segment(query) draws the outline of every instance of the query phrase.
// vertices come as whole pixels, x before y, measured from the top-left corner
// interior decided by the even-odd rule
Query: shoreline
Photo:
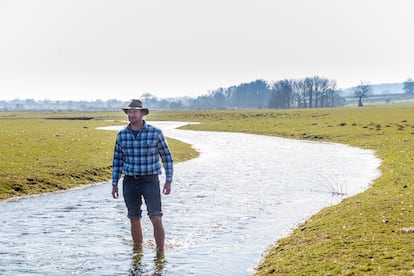
[[[412,199],[413,188],[411,178],[414,167],[412,160],[413,136],[412,130],[414,119],[411,105],[388,105],[377,107],[299,110],[251,110],[240,112],[216,111],[161,112],[151,114],[158,118],[163,117],[177,121],[187,121],[193,116],[202,123],[205,130],[249,132],[288,138],[314,140],[338,143],[375,151],[375,155],[382,160],[380,170],[381,174],[371,185],[368,190],[341,202],[339,207],[327,208],[312,217],[275,245],[269,243],[269,248],[263,255],[257,275],[266,275],[270,271],[281,274],[295,271],[302,274],[314,274],[316,270],[320,273],[332,274],[369,272],[374,274],[405,273],[412,271],[412,266],[403,261],[412,256],[410,249],[412,242],[411,234],[400,233],[401,228],[412,227],[413,207],[408,204]],[[335,241],[327,238],[335,233]],[[363,256],[373,256],[368,260]]]
[[[298,152],[304,152],[299,149],[299,144],[306,148],[305,152],[309,152],[305,155],[313,160],[311,152],[317,152],[321,153],[321,158],[325,159],[330,160],[329,156],[342,156],[341,152],[344,152],[346,158],[347,149],[351,149],[351,155],[363,153],[363,159],[370,157],[370,159],[373,159],[373,155],[371,151],[368,152],[357,149],[355,147],[351,147],[338,144],[327,143],[313,142],[309,142],[283,138],[279,138],[266,136],[262,135],[254,135],[242,133],[223,133],[225,132],[218,133],[214,132],[209,134],[209,136],[206,136],[205,141],[203,141],[204,133],[198,131],[196,132],[187,132],[187,133],[180,131],[174,136],[172,131],[170,134],[165,134],[169,137],[174,137],[177,139],[184,138],[189,141],[199,142],[201,143],[194,143],[195,147],[200,148],[201,155],[208,158],[204,160],[211,160],[208,154],[210,151],[213,157],[220,158],[216,161],[223,159],[223,154],[228,157],[223,161],[224,163],[218,168],[223,168],[224,171],[228,171],[226,169],[227,164],[231,164],[231,159],[233,158],[237,158],[237,160],[251,160],[251,155],[248,153],[247,157],[241,158],[243,152],[249,153],[253,150],[256,150],[264,145],[269,143],[273,144],[272,148],[274,148],[272,152],[267,146],[260,152],[258,156],[268,156],[271,151],[271,156],[276,156],[276,153],[281,154],[284,152],[284,156],[287,154],[291,156],[291,150],[288,148],[296,148]],[[282,225],[286,225],[286,222],[284,222],[279,226],[276,222],[275,228],[269,229],[262,233],[263,238],[255,239],[254,243],[246,242],[246,248],[250,248],[249,252],[258,252],[258,248],[261,253],[256,256],[256,253],[250,253],[242,254],[241,259],[248,257],[250,259],[243,262],[247,264],[249,271],[250,271],[257,266],[261,258],[265,253],[268,246],[274,242],[273,238],[269,239],[269,237],[274,237],[275,234],[280,238],[290,235],[292,230],[300,224],[306,219],[311,216],[317,212],[326,205],[322,201],[316,200],[316,201],[321,203],[317,206],[312,208],[309,206],[308,210],[313,210],[308,212],[303,213],[302,208],[295,208],[299,204],[304,204],[308,197],[308,193],[304,193],[300,192],[301,196],[305,201],[300,200],[292,205],[290,205],[289,200],[283,199],[279,199],[283,202],[287,202],[287,206],[292,206],[286,210],[296,210],[300,213],[297,215],[292,214],[298,212],[289,212],[291,215],[290,224],[288,221],[287,227]],[[242,229],[246,226],[251,225],[245,229],[251,231],[257,227],[256,229],[263,229],[263,219],[258,220],[254,218],[251,223],[247,223],[247,221],[243,219],[236,219],[241,215],[235,215],[235,217],[237,222],[241,221],[243,227],[239,228]],[[199,168],[196,161],[194,169],[182,169],[178,171],[180,174],[177,175],[178,179],[188,177],[188,172],[193,171],[196,177],[198,174]],[[310,196],[323,199],[326,198],[332,198],[332,196],[325,192],[318,192]],[[223,178],[219,178],[228,183],[225,189],[230,189],[234,181],[233,177],[230,176],[229,179]],[[284,221],[283,214],[278,214],[276,208],[270,207],[271,209],[264,208],[268,210],[264,213],[276,212],[276,216],[283,215],[279,218]],[[234,145],[230,148],[223,152],[223,145],[228,145],[232,140]],[[246,199],[241,199],[240,203],[236,203],[240,206],[248,206],[248,204],[244,204],[245,200],[249,201],[249,197],[244,198]],[[270,203],[266,206],[272,206],[276,198],[269,197]],[[102,192],[106,193],[107,188],[105,187],[98,188],[101,192],[101,198],[102,196]],[[242,167],[241,173],[247,168],[243,165],[247,162],[242,162],[240,166]],[[216,139],[223,142],[221,146],[217,145],[214,139]],[[245,212],[243,207],[240,211],[242,217],[240,218],[245,218],[244,212]],[[209,190],[213,191],[218,188],[213,189],[215,181],[211,181],[212,185]],[[240,145],[245,145],[245,151],[239,151]],[[213,170],[208,170],[210,175],[212,171],[217,172],[217,167]],[[269,166],[274,167],[274,163],[270,162],[266,167]],[[245,141],[250,141],[247,146],[243,141],[248,138],[250,138]],[[324,167],[331,164],[331,160],[327,165],[327,160],[324,164]],[[267,170],[272,176],[276,172]],[[351,162],[342,160],[343,165]],[[231,266],[232,261],[226,263],[230,264],[229,272],[232,269]],[[340,199],[343,197],[335,197],[335,202]],[[283,233],[283,235],[279,237],[277,233],[281,234],[280,233],[281,230]],[[290,161],[289,162],[296,160],[291,158],[287,157]],[[284,185],[279,185],[282,189],[286,189],[286,187],[283,188]],[[351,159],[356,161],[355,157],[351,157]],[[265,185],[272,185],[272,181],[271,182]],[[221,153],[217,156],[216,152],[220,152]],[[240,268],[244,269],[243,266],[239,266],[239,270]],[[317,188],[319,187],[315,185],[313,189]],[[203,165],[204,169],[207,169],[205,165]],[[80,187],[82,188],[88,186],[87,185]],[[319,172],[323,174],[325,172],[321,171]],[[231,189],[234,193],[236,190]],[[310,201],[309,204],[314,205]],[[263,161],[263,158],[258,159]],[[265,178],[270,179],[270,176]],[[250,186],[254,189],[255,186]],[[228,153],[235,153],[233,154],[226,154]],[[206,141],[209,141],[207,144],[206,145]],[[304,155],[303,158],[307,159]],[[95,185],[95,183],[89,185]],[[237,192],[243,192],[241,190]],[[219,194],[223,194],[220,191]],[[252,211],[248,211],[249,214]],[[171,227],[175,227],[172,224]],[[213,179],[214,179],[214,172],[213,175]],[[307,185],[306,181],[304,184]],[[279,192],[274,191],[278,194]],[[65,204],[68,205],[73,205],[71,204]],[[234,143],[237,141],[236,145]],[[214,164],[218,162],[213,162]],[[263,181],[262,185],[265,183]],[[296,194],[299,196],[299,193]],[[261,216],[256,217],[260,218]],[[226,160],[229,158],[230,160]],[[205,271],[209,271],[208,269]],[[305,172],[306,175],[306,169]]]
[[[86,184],[81,184],[81,185],[70,188],[64,190],[60,190],[47,192],[35,194],[31,194],[9,197],[11,198],[0,199],[0,204],[10,202],[15,202],[28,198],[37,197],[52,194],[56,194],[63,193],[74,190],[79,190],[88,188],[93,186],[102,185],[106,183],[111,181],[109,180],[105,181],[102,181],[94,183]]]

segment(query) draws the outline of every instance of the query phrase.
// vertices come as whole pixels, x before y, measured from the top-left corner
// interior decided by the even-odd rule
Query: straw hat
[[[133,99],[130,104],[126,107],[122,108],[122,109],[126,114],[128,110],[143,110],[145,113],[145,115],[149,114],[149,110],[148,108],[144,108],[141,101],[136,99]]]

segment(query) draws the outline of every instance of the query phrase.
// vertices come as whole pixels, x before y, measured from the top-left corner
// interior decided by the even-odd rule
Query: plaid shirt
[[[172,181],[173,173],[173,161],[172,156],[169,150],[168,145],[161,130],[153,126],[148,124],[144,120],[144,125],[135,138],[135,136],[129,125],[117,134],[114,152],[113,161],[112,184],[117,185],[122,173],[125,175],[138,175],[161,174],[161,169],[159,157],[161,157],[166,176],[166,181]]]

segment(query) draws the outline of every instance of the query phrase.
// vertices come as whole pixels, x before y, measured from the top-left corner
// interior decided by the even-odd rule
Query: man
[[[128,116],[129,124],[117,134],[114,151],[113,161],[112,184],[112,194],[113,198],[118,198],[118,181],[124,173],[123,186],[123,195],[126,206],[128,210],[128,217],[131,223],[131,233],[134,245],[136,249],[142,249],[143,239],[141,224],[141,212],[142,198],[144,198],[148,214],[152,223],[157,250],[157,256],[163,256],[165,235],[162,219],[160,184],[158,175],[161,174],[160,157],[161,157],[166,176],[166,180],[163,188],[162,193],[166,195],[170,194],[173,174],[173,159],[163,134],[161,130],[146,123],[143,117],[149,113],[148,109],[143,107],[142,102],[138,100],[132,100],[128,107],[122,108]]]

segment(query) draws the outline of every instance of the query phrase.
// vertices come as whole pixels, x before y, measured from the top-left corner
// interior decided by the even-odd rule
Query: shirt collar
[[[141,130],[144,129],[146,129],[148,126],[147,122],[144,120],[143,119],[144,123],[144,124]],[[130,122],[127,127],[127,129],[131,130],[132,131]]]

